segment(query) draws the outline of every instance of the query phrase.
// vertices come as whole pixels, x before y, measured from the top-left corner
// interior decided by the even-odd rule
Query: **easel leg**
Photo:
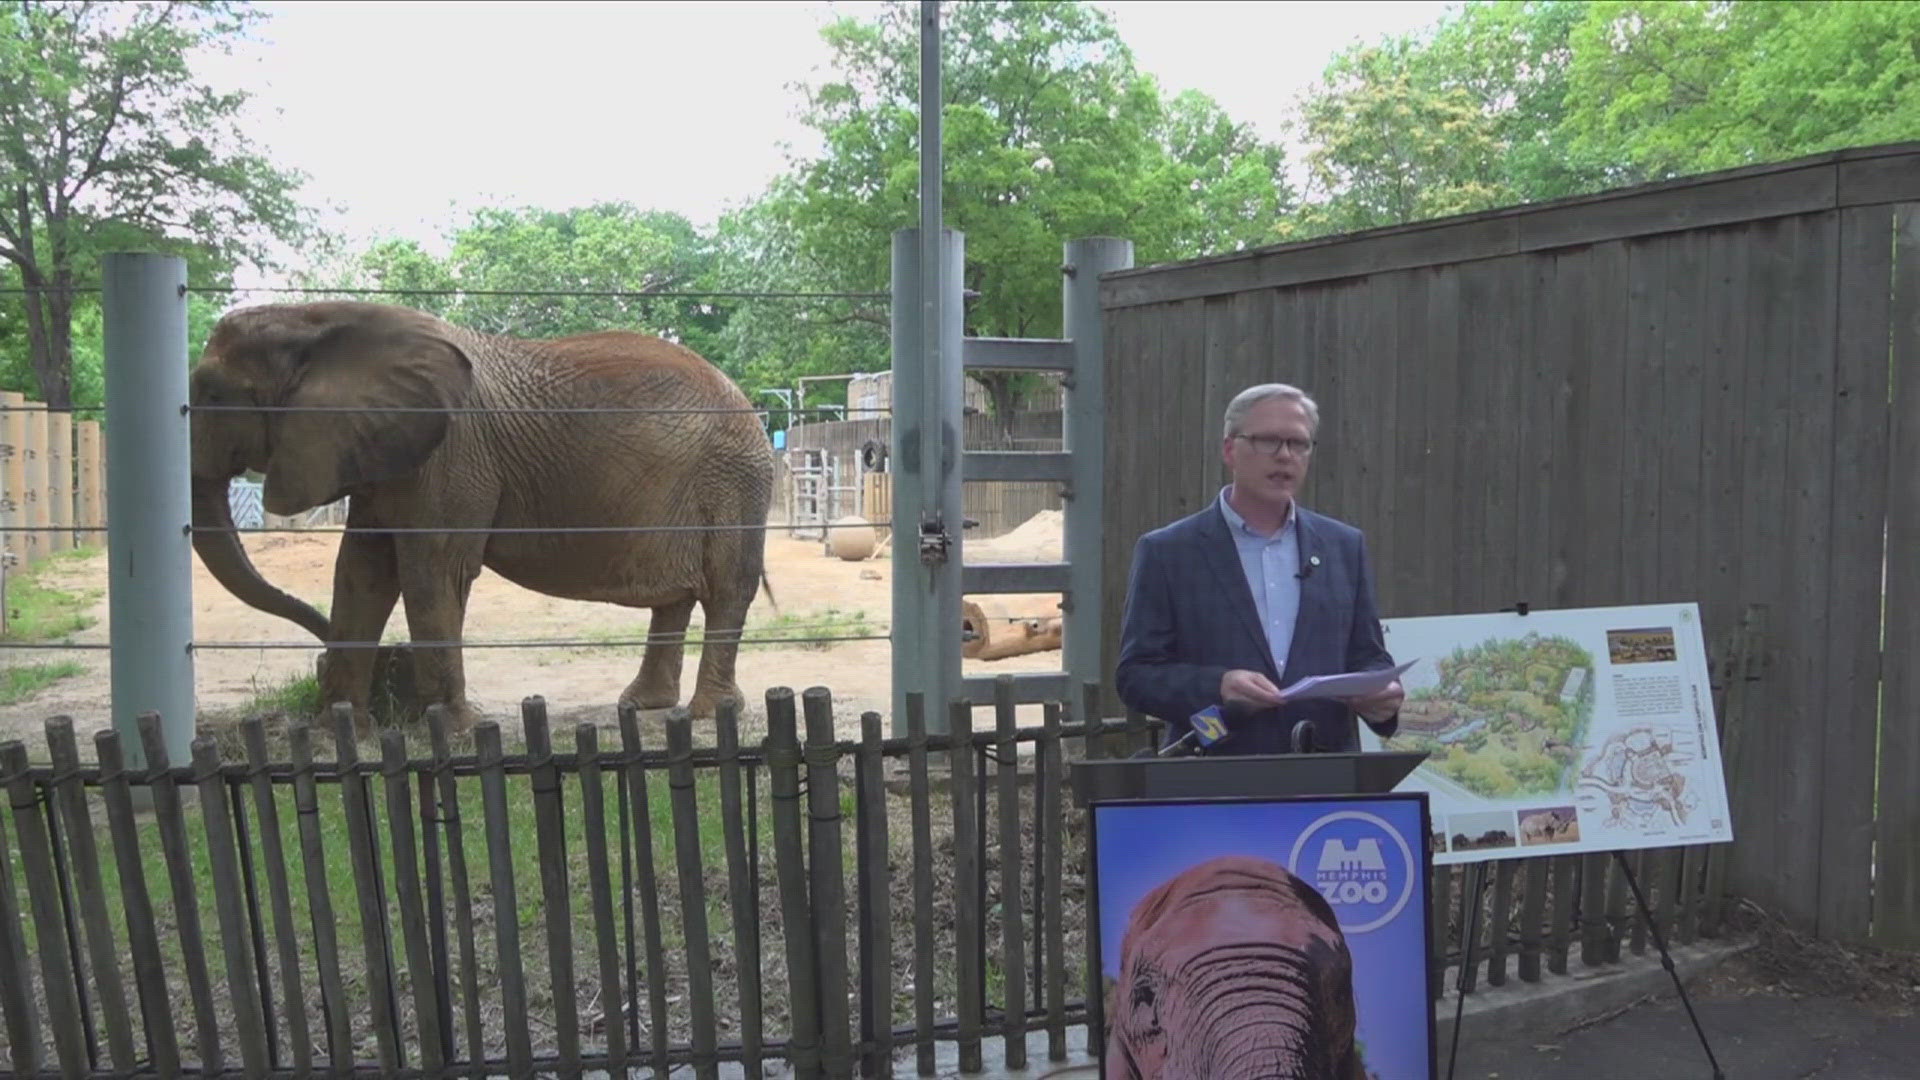
[[[1618,865],[1635,898],[1636,903],[1655,943],[1664,968],[1670,976],[1707,1055],[1715,1080],[1725,1080],[1724,1073],[1719,1065],[1675,967],[1663,936],[1635,877],[1630,864],[1621,850],[1613,853]]]
[[[1476,940],[1482,894],[1485,886],[1487,865],[1484,861],[1472,864],[1471,883],[1462,898],[1463,918],[1462,928],[1463,940],[1463,954],[1456,982],[1456,1012],[1452,1032],[1447,1078],[1452,1079],[1457,1061],[1457,1055],[1468,975],[1474,968],[1474,944]]]

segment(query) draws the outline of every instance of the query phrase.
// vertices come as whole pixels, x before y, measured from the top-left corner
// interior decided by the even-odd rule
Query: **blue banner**
[[[1429,998],[1429,829],[1425,792],[1259,800],[1149,801],[1098,804],[1093,807],[1095,933],[1102,967],[1108,1040],[1101,1049],[1105,1078],[1196,1080],[1251,1075],[1299,1077],[1303,1080],[1420,1080],[1436,1077],[1434,1012]]]

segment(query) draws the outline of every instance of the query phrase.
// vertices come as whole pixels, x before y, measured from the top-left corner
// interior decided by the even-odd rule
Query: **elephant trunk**
[[[213,577],[234,596],[255,609],[293,621],[324,643],[329,637],[329,622],[316,608],[268,583],[253,565],[234,529],[228,498],[228,480],[196,475],[192,481],[192,520],[195,527],[193,547]]]
[[[1244,1077],[1250,1080],[1348,1080],[1345,1076],[1329,1071],[1315,1042],[1296,1017],[1259,1021],[1245,1021],[1228,1037],[1209,1042],[1209,1066],[1195,1075]]]

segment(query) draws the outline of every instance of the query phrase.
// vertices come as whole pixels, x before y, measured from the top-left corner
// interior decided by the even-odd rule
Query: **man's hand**
[[[1385,722],[1394,716],[1403,702],[1404,694],[1400,681],[1396,679],[1376,694],[1345,698],[1345,703],[1370,723],[1377,725]]]
[[[1220,692],[1223,703],[1247,705],[1258,708],[1266,708],[1280,705],[1284,700],[1279,690],[1261,673],[1245,669],[1234,669],[1225,673],[1221,679]]]

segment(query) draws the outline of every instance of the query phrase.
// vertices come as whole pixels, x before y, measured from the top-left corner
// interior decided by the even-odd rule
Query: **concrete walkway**
[[[1543,976],[1543,982],[1478,987],[1463,1010],[1457,1049],[1452,1039],[1456,999],[1450,994],[1436,1005],[1438,1078],[1455,1080],[1716,1080],[1705,1050],[1658,957],[1650,951],[1593,973]],[[1913,1080],[1920,1075],[1920,1018],[1912,1010],[1877,1006],[1834,995],[1795,994],[1758,977],[1742,957],[1747,941],[1701,944],[1674,950],[1675,965],[1726,1080]],[[1085,1026],[1068,1028],[1066,1061],[1048,1061],[1045,1031],[1028,1033],[1026,1068],[1008,1070],[998,1036],[982,1038],[982,1070],[962,1074],[953,1044],[938,1046],[934,1076],[942,1080],[990,1076],[1004,1080],[1098,1080]],[[918,1077],[912,1046],[895,1055],[895,1077]],[[768,1066],[766,1078],[791,1076],[783,1066]],[[721,1076],[742,1077],[738,1066],[726,1066]],[[1423,1078],[1379,1077],[1383,1080],[1427,1080]],[[674,1076],[692,1076],[684,1066]]]

